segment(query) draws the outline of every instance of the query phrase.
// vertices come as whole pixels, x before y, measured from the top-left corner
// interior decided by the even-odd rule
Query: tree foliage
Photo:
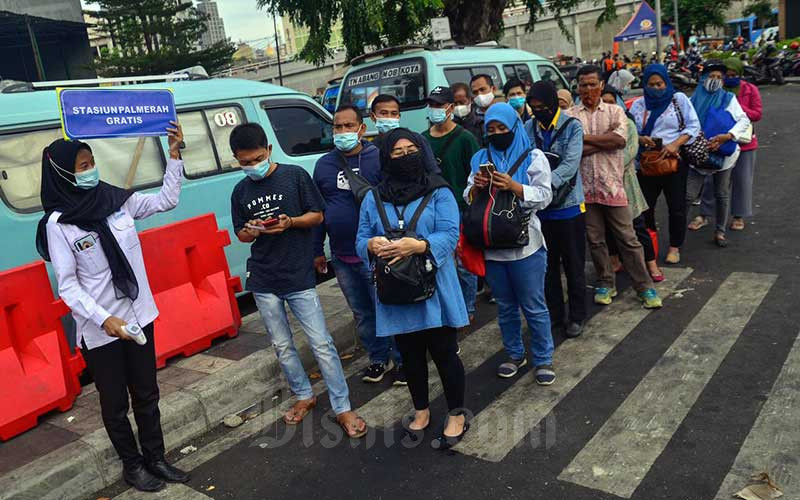
[[[679,18],[679,28],[683,36],[686,36],[693,32],[700,33],[706,33],[708,28],[716,26],[722,27],[725,26],[725,11],[731,6],[731,0],[678,0]],[[674,7],[673,0],[662,0],[661,4],[662,10],[662,21],[668,23],[674,23]]]
[[[536,22],[547,15],[554,16],[563,33],[571,40],[572,36],[562,18],[575,10],[582,0],[550,0],[546,2],[538,0],[256,0],[258,7],[289,16],[293,23],[308,27],[310,33],[308,40],[300,55],[305,60],[320,65],[332,54],[327,46],[331,36],[331,28],[339,18],[343,19],[343,34],[348,60],[363,53],[367,47],[377,48],[401,44],[416,40],[428,42],[427,29],[431,18],[442,16],[449,17],[453,41],[461,45],[501,39],[504,27],[502,14],[505,8],[514,5],[526,5],[530,12],[530,18],[526,28],[533,32]],[[615,0],[594,0],[604,6],[597,21],[598,25],[616,18]]]
[[[743,15],[746,16],[754,15],[761,21],[762,25],[766,25],[772,18],[772,6],[769,0],[754,0],[746,6],[743,11]]]
[[[235,48],[227,40],[198,51],[197,45],[206,29],[206,15],[198,11],[190,1],[146,0],[96,0],[100,10],[94,14],[99,20],[97,30],[111,38],[113,49],[104,52],[101,58],[95,61],[95,68],[101,76],[129,76],[147,74],[161,74],[196,65],[202,65],[210,74],[229,65]]]

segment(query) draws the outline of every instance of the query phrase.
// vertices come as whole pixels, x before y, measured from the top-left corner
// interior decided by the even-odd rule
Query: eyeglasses
[[[415,145],[410,145],[405,147],[397,147],[392,149],[390,155],[392,158],[396,158],[419,152],[419,148]]]

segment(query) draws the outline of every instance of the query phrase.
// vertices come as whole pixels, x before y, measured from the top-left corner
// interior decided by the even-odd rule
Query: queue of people
[[[256,123],[239,124],[230,134],[230,147],[244,175],[231,194],[231,217],[237,240],[250,245],[246,289],[252,293],[281,367],[296,401],[282,418],[287,425],[299,425],[318,404],[287,323],[286,304],[298,318],[327,386],[331,407],[345,435],[358,439],[367,433],[368,423],[352,409],[348,385],[315,288],[317,277],[333,269],[370,362],[361,377],[364,383],[380,383],[389,375],[394,385],[408,386],[415,414],[403,425],[414,439],[430,425],[427,358],[430,354],[441,380],[448,408],[439,440],[440,448],[449,449],[467,433],[465,373],[459,356],[458,331],[474,321],[478,279],[462,248],[477,249],[496,303],[505,359],[497,368],[498,377],[513,378],[532,356],[534,380],[542,386],[556,382],[553,334],[580,337],[587,317],[585,262],[587,244],[597,276],[593,302],[608,306],[617,295],[615,272],[626,270],[645,309],[663,307],[653,284],[665,279],[657,261],[656,201],[663,192],[669,211],[669,243],[664,263],[679,264],[687,226],[687,208],[703,194],[701,212],[687,227],[697,231],[715,214],[714,242],[724,248],[730,213],[732,229],[741,230],[752,213],[752,184],[757,144],[751,125],[762,116],[758,89],[741,80],[741,61],[709,62],[693,98],[674,91],[665,67],[654,63],[644,70],[645,94],[627,110],[620,90],[606,84],[603,67],[585,66],[578,71],[578,99],[545,81],[527,85],[513,78],[502,87],[507,102],[499,102],[491,75],[477,74],[468,82],[433,89],[427,98],[428,129],[419,134],[400,126],[401,103],[395,96],[377,95],[368,111],[380,135],[370,143],[361,109],[345,102],[333,114],[334,150],[319,158],[312,176],[298,166],[274,162],[265,131]],[[168,130],[170,158],[159,194],[138,194],[100,182],[90,147],[82,142],[57,140],[42,152],[42,197],[46,214],[38,224],[37,249],[54,267],[60,293],[77,322],[78,337],[98,389],[104,426],[124,466],[123,479],[138,490],[156,491],[169,482],[186,482],[189,475],[166,463],[160,422],[152,324],[158,314],[148,285],[133,220],[173,208],[178,203],[183,167],[179,149],[184,137],[178,124]],[[148,343],[133,343],[126,325],[141,323]],[[139,447],[127,418],[129,394],[138,426]],[[527,350],[522,317],[530,334]],[[330,261],[323,251],[326,239],[330,249]],[[566,301],[560,276],[566,274]]]

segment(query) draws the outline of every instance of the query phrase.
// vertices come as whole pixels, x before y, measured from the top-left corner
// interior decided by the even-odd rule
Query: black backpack
[[[389,261],[377,256],[373,260],[373,276],[379,301],[384,304],[392,305],[411,304],[427,300],[434,294],[436,287],[436,275],[437,269],[430,254],[417,254],[402,259],[393,265],[389,265]],[[385,231],[385,237],[390,240],[396,240],[404,237],[417,238],[415,231],[418,221],[433,195],[433,192],[428,193],[423,199],[415,211],[408,225],[404,221],[405,206],[402,212],[393,206],[398,218],[398,229],[392,228],[387,218],[383,203],[377,189],[373,189],[376,207]]]
[[[511,191],[505,190],[500,191],[493,187],[479,190],[463,216],[463,234],[470,244],[480,249],[502,249],[525,247],[529,243],[528,225],[530,218],[530,213],[524,213],[520,206],[520,201]],[[524,160],[530,155],[531,148],[524,151],[506,174],[513,177]],[[488,161],[492,163],[491,150],[487,148]]]
[[[552,200],[547,208],[555,208],[561,206],[576,186],[579,168],[571,178],[564,183],[558,188],[552,188]],[[561,164],[561,158],[558,154],[544,150],[542,141],[538,134],[534,131],[534,136],[537,148],[543,151],[548,161],[551,173]],[[564,129],[566,129],[569,123],[576,119],[572,117],[566,120],[561,127],[556,130],[555,134],[552,135],[550,142],[550,148],[555,144],[556,140]],[[538,123],[534,121],[533,126],[537,127]]]

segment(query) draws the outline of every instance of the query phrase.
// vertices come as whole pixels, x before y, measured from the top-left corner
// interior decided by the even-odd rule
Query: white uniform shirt
[[[120,318],[130,324],[147,325],[155,320],[158,313],[146,274],[140,243],[133,220],[172,209],[177,205],[180,192],[183,169],[183,161],[168,159],[162,187],[158,194],[134,193],[117,212],[107,218],[110,229],[127,259],[135,275],[140,290],[135,302],[126,297],[118,300],[112,281],[111,271],[97,233],[85,231],[72,224],[63,224],[56,222],[61,212],[53,212],[46,225],[49,252],[57,280],[59,295],[70,308],[77,325],[76,343],[80,346],[82,339],[89,350],[108,344],[119,339],[108,335],[102,327],[103,322],[112,315]]]

